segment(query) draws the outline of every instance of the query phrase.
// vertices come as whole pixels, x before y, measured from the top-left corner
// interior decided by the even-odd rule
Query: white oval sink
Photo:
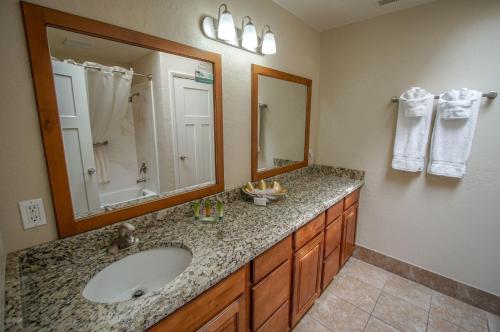
[[[123,258],[111,264],[95,275],[87,284],[83,291],[83,296],[90,301],[102,303],[111,303],[124,301],[144,296],[161,288],[174,279],[184,271],[192,261],[192,256],[191,252],[183,248],[171,247],[154,249],[137,253]]]

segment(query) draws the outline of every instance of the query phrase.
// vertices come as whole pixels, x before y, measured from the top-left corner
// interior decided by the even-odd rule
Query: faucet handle
[[[125,235],[132,233],[134,230],[135,232],[135,228],[132,224],[125,222],[119,226],[119,234],[122,236],[127,236]]]

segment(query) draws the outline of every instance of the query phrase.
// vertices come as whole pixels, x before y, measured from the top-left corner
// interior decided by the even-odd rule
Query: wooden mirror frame
[[[55,215],[59,236],[64,237],[69,236],[142,215],[224,191],[223,139],[222,88],[221,55],[168,40],[109,24],[25,2],[21,2],[23,16],[40,125],[43,141]],[[195,59],[212,63],[214,75],[214,131],[215,153],[215,184],[196,190],[165,198],[161,198],[116,210],[97,214],[76,220],[73,209],[64,153],[64,147],[58,111],[47,33],[47,27],[52,27],[88,35],[113,41]]]
[[[251,165],[252,181],[255,181],[295,170],[307,166],[308,164],[309,141],[310,125],[311,93],[312,89],[312,80],[263,66],[252,64],[251,108]],[[305,85],[307,86],[306,117],[304,147],[304,160],[284,166],[274,168],[260,172],[258,170],[258,79],[259,75],[265,76],[287,81]]]

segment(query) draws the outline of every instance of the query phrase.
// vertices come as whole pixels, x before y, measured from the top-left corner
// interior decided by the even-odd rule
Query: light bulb
[[[234,22],[232,16],[228,10],[226,5],[222,4],[219,8],[219,13],[217,33],[217,37],[222,40],[231,41],[235,39],[236,35],[235,31]],[[221,14],[221,10],[224,6],[224,10]]]
[[[269,26],[265,26],[268,28],[268,31],[263,33],[261,51],[262,53],[268,55],[277,53],[276,52],[276,44],[274,35],[271,31]]]
[[[242,24],[242,40],[241,44],[243,48],[251,50],[255,50],[256,49],[258,45],[258,41],[256,29],[252,22],[250,17],[247,16],[243,19]],[[249,21],[245,24],[244,23],[245,18],[248,18]]]

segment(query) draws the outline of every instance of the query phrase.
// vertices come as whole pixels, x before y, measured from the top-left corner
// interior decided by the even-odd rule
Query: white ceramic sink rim
[[[174,247],[163,247],[144,251],[131,255],[125,257],[109,265],[95,275],[86,285],[82,293],[85,298],[93,302],[104,303],[112,303],[125,301],[133,299],[133,294],[141,291],[145,294],[139,297],[144,297],[163,287],[173,280],[179,275],[188,267],[192,260],[193,255],[190,251],[184,248]]]

